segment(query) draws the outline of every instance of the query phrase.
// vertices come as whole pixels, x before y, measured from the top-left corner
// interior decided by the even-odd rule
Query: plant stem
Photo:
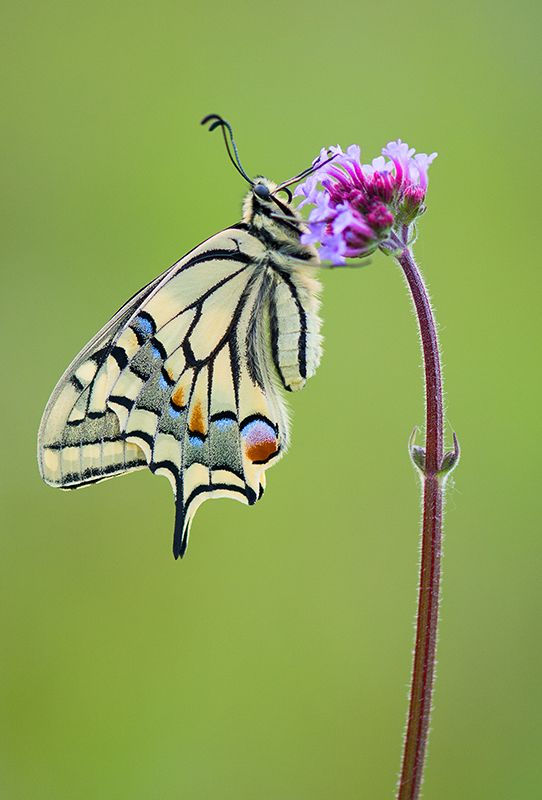
[[[457,443],[454,453],[445,455],[443,448],[443,397],[439,349],[435,323],[426,287],[408,243],[408,229],[404,228],[402,238],[397,237],[396,242],[399,252],[396,258],[402,269],[412,296],[421,336],[425,378],[426,431],[425,448],[412,448],[412,455],[422,475],[423,489],[423,514],[420,573],[415,645],[407,727],[404,743],[402,769],[397,791],[397,800],[416,800],[419,796],[422,781],[429,729],[436,653],[441,567],[443,488],[445,474],[456,462],[459,454]]]

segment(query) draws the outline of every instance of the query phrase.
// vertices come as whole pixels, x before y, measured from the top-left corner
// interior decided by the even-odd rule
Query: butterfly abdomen
[[[321,356],[321,340],[320,331],[321,323],[318,313],[318,296],[319,284],[314,278],[299,271],[278,275],[274,293],[272,297],[270,311],[272,352],[275,365],[284,386],[289,391],[300,390],[305,384],[306,380],[314,374],[319,364]]]

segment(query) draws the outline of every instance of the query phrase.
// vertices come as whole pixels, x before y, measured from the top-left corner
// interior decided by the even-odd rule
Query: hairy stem
[[[442,517],[444,472],[446,467],[443,446],[443,398],[439,349],[435,323],[426,287],[408,244],[408,230],[404,229],[402,238],[397,237],[395,244],[398,248],[397,260],[402,269],[411,293],[418,321],[422,345],[425,379],[426,422],[425,431],[425,448],[412,448],[418,452],[415,461],[422,475],[423,489],[423,510],[421,556],[415,644],[407,727],[404,743],[402,769],[397,791],[397,800],[416,800],[420,795],[429,730],[436,653],[441,566]],[[445,454],[450,462],[449,469],[453,466],[453,454]]]

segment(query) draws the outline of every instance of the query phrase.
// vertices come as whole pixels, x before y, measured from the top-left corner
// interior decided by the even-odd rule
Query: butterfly
[[[38,435],[38,459],[41,476],[48,485],[71,490],[145,467],[169,479],[175,496],[174,558],[185,555],[193,515],[205,499],[228,497],[253,505],[264,493],[266,470],[283,456],[289,446],[289,421],[282,390],[299,391],[318,368],[321,356],[320,285],[315,274],[320,261],[314,246],[302,244],[303,220],[293,207],[289,186],[314,171],[315,164],[280,186],[263,177],[249,178],[241,164],[231,126],[219,115],[208,115],[201,123],[222,131],[229,159],[251,187],[244,201],[242,221],[205,240],[131,298],[77,355],[57,384],[44,411]]]

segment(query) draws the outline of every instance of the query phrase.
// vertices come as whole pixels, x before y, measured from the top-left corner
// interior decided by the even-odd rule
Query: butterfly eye
[[[263,184],[255,184],[253,191],[258,197],[263,200],[270,200],[271,196],[268,187]]]

